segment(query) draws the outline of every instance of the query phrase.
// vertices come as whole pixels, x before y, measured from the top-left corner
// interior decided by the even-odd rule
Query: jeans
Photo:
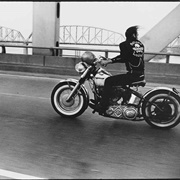
[[[102,99],[101,99],[100,103],[102,106],[102,107],[106,108],[108,106],[108,102],[111,92],[112,85],[113,86],[124,86],[132,83],[133,82],[144,80],[144,74],[142,73],[128,73],[126,74],[121,74],[108,77],[105,81],[104,87],[102,95]]]

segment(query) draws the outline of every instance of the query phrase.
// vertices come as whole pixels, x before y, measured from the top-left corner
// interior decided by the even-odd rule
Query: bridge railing
[[[41,47],[25,45],[20,45],[4,44],[0,44],[1,49],[1,53],[8,53],[9,55],[9,52],[7,52],[7,48],[18,48],[23,49],[23,54],[29,55],[33,53],[30,53],[29,49],[47,49],[51,51],[53,53],[50,55],[55,56],[61,56],[66,57],[70,56],[71,57],[75,57],[79,58],[80,56],[80,52],[90,51],[96,53],[96,52],[100,53],[106,57],[111,57],[109,56],[111,52],[111,56],[113,52],[114,55],[115,53],[115,56],[119,54],[119,50],[105,49],[84,48],[78,47],[68,47],[64,46],[56,47]],[[161,57],[158,59],[162,59],[162,57],[165,57],[165,63],[169,63],[171,61],[169,61],[171,56],[176,56],[180,57],[180,54],[176,53],[150,52],[146,52],[143,54],[148,55],[153,55],[156,57]],[[73,51],[74,53],[73,55],[72,53]],[[179,61],[178,65],[180,63]],[[22,54],[21,52],[20,54]],[[71,54],[70,52],[71,51]],[[180,59],[179,60],[180,62]]]

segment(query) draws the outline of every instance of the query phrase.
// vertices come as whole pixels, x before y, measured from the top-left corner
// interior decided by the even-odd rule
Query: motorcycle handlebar
[[[101,62],[101,59],[96,58],[96,59],[93,64],[96,65],[96,64]]]
[[[107,58],[103,56],[101,56],[100,54],[99,59],[106,60],[107,60]]]
[[[95,64],[99,63],[103,60],[107,60],[107,58],[103,56],[98,56],[100,57],[95,59],[97,60],[93,63]]]

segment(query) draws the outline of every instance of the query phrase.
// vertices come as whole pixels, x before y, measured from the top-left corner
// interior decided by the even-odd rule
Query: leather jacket
[[[125,63],[127,71],[130,73],[139,73],[144,74],[144,45],[138,40],[134,38],[130,38],[132,39],[127,39],[127,40],[119,44],[120,51],[120,55],[117,56],[111,59],[112,61],[112,63]]]

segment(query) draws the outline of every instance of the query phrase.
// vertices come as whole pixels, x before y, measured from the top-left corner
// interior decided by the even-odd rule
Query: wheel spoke
[[[147,100],[144,107],[144,113],[146,117],[145,117],[148,123],[153,126],[158,127],[164,127],[164,128],[173,126],[178,120],[178,118],[180,118],[178,114],[179,110],[179,103],[175,97],[165,93],[161,94],[157,94],[150,97]]]
[[[162,103],[165,103],[169,101],[169,99],[167,99],[166,97],[164,98]]]

